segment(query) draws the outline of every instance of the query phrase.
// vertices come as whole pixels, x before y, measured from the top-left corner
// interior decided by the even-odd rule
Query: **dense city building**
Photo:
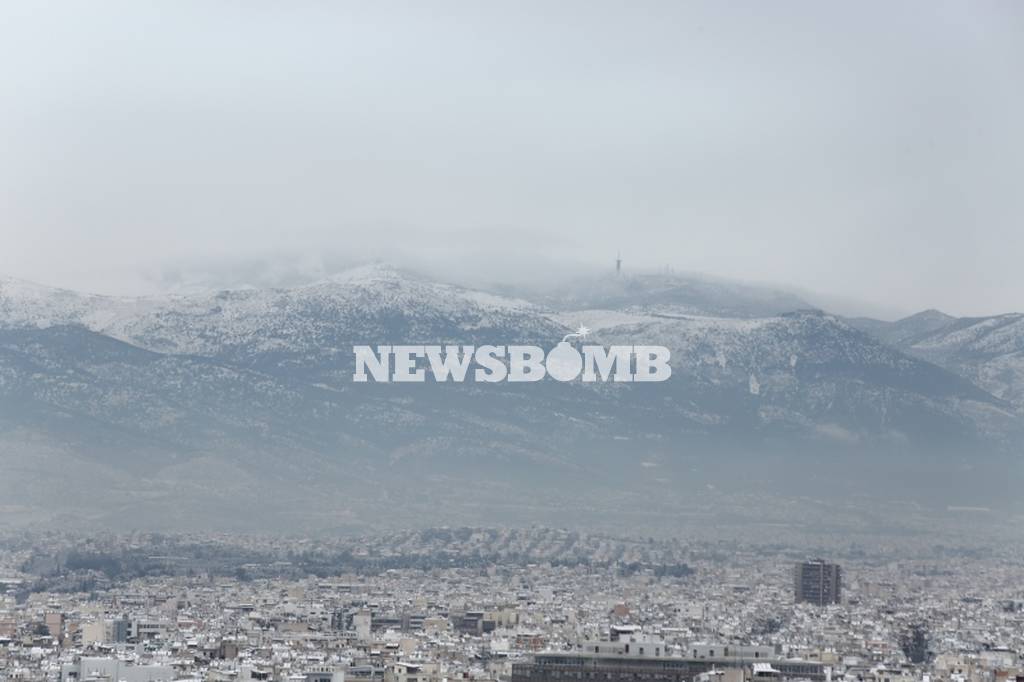
[[[828,551],[843,562],[843,599],[827,608],[792,600],[793,546],[631,538],[548,529],[441,529],[326,539],[187,535],[80,536],[62,533],[0,537],[0,682],[570,682],[828,682],[1017,682],[1024,674],[1024,555],[1012,545],[981,553],[966,536],[958,546],[912,543],[875,548],[831,546]],[[823,562],[808,562],[825,570],[809,573],[837,588],[838,569]]]
[[[809,603],[821,606],[840,603],[842,586],[841,575],[841,569],[839,565],[828,563],[821,559],[798,563],[794,569],[794,584],[795,602],[800,603]]]

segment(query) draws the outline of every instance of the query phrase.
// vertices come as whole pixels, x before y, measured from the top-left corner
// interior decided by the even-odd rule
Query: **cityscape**
[[[833,561],[801,555],[801,548],[706,540],[688,542],[542,529],[440,528],[337,540],[149,534],[82,536],[59,532],[8,534],[0,547],[0,679],[28,682],[341,681],[434,682],[456,679],[502,682],[572,680],[790,680],[1012,682],[1024,679],[1024,555],[1019,548],[990,551],[909,543],[905,550],[845,547]]]

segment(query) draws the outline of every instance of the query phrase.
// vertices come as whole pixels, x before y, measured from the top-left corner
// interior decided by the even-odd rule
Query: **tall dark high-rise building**
[[[798,563],[795,567],[794,576],[795,602],[800,603],[811,603],[821,606],[828,604],[839,604],[841,599],[841,569],[839,565],[828,563],[821,559]]]

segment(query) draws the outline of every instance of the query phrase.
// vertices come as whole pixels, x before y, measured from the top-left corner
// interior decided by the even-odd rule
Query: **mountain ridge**
[[[892,323],[853,321],[854,325],[908,354],[940,366],[963,377],[997,397],[1010,403],[1024,415],[1024,313],[1010,313],[988,316],[956,318],[932,311],[923,312]],[[926,325],[918,324],[921,319],[927,319]]]
[[[663,296],[616,299],[608,309],[569,310],[451,285],[377,265],[294,289],[238,290],[160,299],[110,299],[42,289],[0,289],[0,464],[13,473],[0,492],[34,510],[45,493],[29,474],[40,461],[78,472],[87,489],[109,478],[127,500],[141,496],[140,509],[166,514],[176,485],[195,508],[249,509],[258,499],[283,493],[309,515],[314,507],[345,515],[377,513],[399,491],[413,501],[458,486],[471,498],[501,493],[530,499],[546,486],[581,501],[601,490],[629,496],[649,487],[691,486],[711,475],[762,486],[806,457],[784,486],[830,472],[836,491],[856,488],[859,462],[905,472],[889,481],[913,489],[923,472],[996,466],[1019,453],[1023,423],[1011,402],[991,394],[964,376],[903,352],[841,318],[818,310],[789,311],[769,316],[723,315],[717,292],[703,314],[693,314],[692,291],[684,292],[681,306]],[[593,328],[590,343],[663,344],[672,350],[673,378],[663,384],[598,383],[358,385],[352,383],[352,344],[405,343],[535,344],[549,349],[580,323]],[[67,500],[107,519],[113,507],[69,489]],[[209,500],[212,485],[225,492],[222,502]],[[190,473],[203,471],[207,481],[190,480]]]

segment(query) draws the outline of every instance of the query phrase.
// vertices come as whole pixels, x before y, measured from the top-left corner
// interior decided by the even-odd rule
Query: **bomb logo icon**
[[[576,379],[583,369],[583,358],[577,349],[570,343],[570,339],[584,339],[589,332],[588,327],[580,326],[576,332],[568,334],[547,354],[545,365],[547,374],[556,380],[564,382]]]

